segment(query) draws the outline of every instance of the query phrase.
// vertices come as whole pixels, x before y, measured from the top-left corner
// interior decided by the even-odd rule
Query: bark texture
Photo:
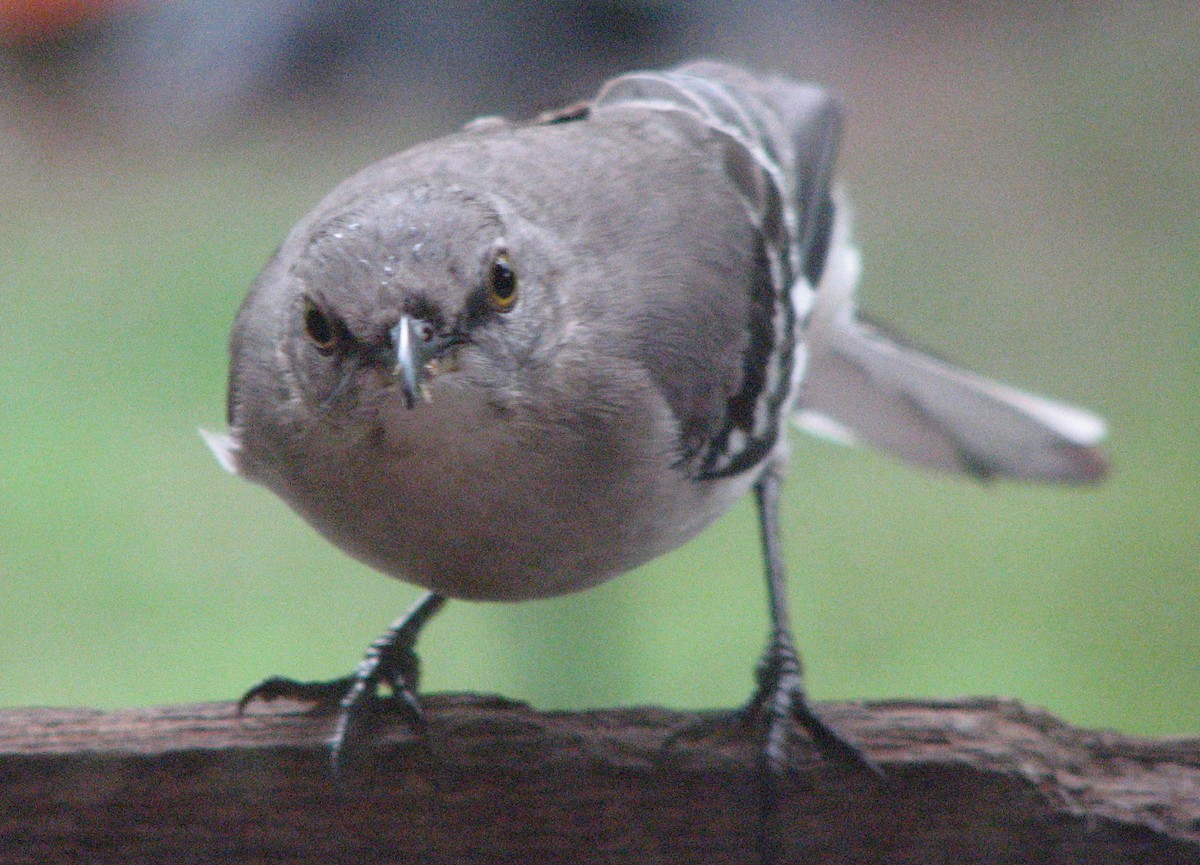
[[[756,863],[758,766],[755,734],[724,714],[699,715],[649,708],[545,713],[494,697],[439,694],[426,698],[431,730],[423,744],[405,728],[400,715],[384,712],[353,768],[337,781],[330,775],[325,744],[332,718],[280,704],[263,705],[241,718],[228,703],[127,710],[25,709],[0,711],[0,863],[359,863],[687,863],[727,865]],[[801,737],[774,831],[789,863],[1089,863],[1200,863],[1200,739],[1150,740],[1070,727],[1053,717],[1008,700],[826,704],[820,712],[883,765],[883,782],[821,759]]]

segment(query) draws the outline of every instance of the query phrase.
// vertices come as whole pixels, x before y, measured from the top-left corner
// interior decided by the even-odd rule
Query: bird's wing
[[[799,324],[813,307],[815,283],[824,264],[833,217],[830,178],[841,123],[839,106],[823,89],[779,79],[759,79],[738,69],[714,62],[697,62],[664,72],[643,72],[620,76],[606,84],[589,106],[597,112],[616,105],[685,116],[702,125],[709,141],[720,146],[720,170],[739,195],[747,220],[759,237],[765,280],[747,279],[745,285],[729,285],[726,290],[750,292],[744,372],[739,389],[730,394],[722,422],[705,444],[699,474],[709,477],[727,476],[755,467],[774,450],[781,433],[781,420],[796,396],[804,363]]]

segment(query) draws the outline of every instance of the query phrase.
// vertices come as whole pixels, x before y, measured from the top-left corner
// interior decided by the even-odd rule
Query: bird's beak
[[[409,410],[415,406],[419,397],[427,396],[425,384],[435,371],[433,362],[443,355],[452,347],[461,341],[453,335],[440,335],[428,321],[403,314],[398,324],[389,332],[395,352],[395,361],[392,371],[402,389]]]

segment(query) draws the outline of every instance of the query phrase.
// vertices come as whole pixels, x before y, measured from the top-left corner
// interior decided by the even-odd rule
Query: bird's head
[[[383,402],[413,410],[429,399],[453,399],[455,390],[478,388],[500,402],[518,391],[534,357],[553,329],[554,308],[535,240],[520,221],[502,214],[503,206],[453,184],[415,185],[384,194],[357,195],[316,210],[315,217],[302,223],[261,278],[260,293],[274,296],[261,307],[275,322],[281,352],[267,362],[290,395],[321,411],[333,414]]]

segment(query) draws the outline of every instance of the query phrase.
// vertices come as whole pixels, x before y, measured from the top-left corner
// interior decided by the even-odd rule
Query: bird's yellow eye
[[[331,352],[335,347],[339,338],[339,332],[337,324],[310,299],[305,298],[303,314],[305,332],[309,339],[320,352],[325,353]]]
[[[514,306],[518,295],[518,282],[516,274],[505,251],[501,250],[493,256],[488,268],[487,278],[488,298],[493,308],[500,312],[507,312]]]

